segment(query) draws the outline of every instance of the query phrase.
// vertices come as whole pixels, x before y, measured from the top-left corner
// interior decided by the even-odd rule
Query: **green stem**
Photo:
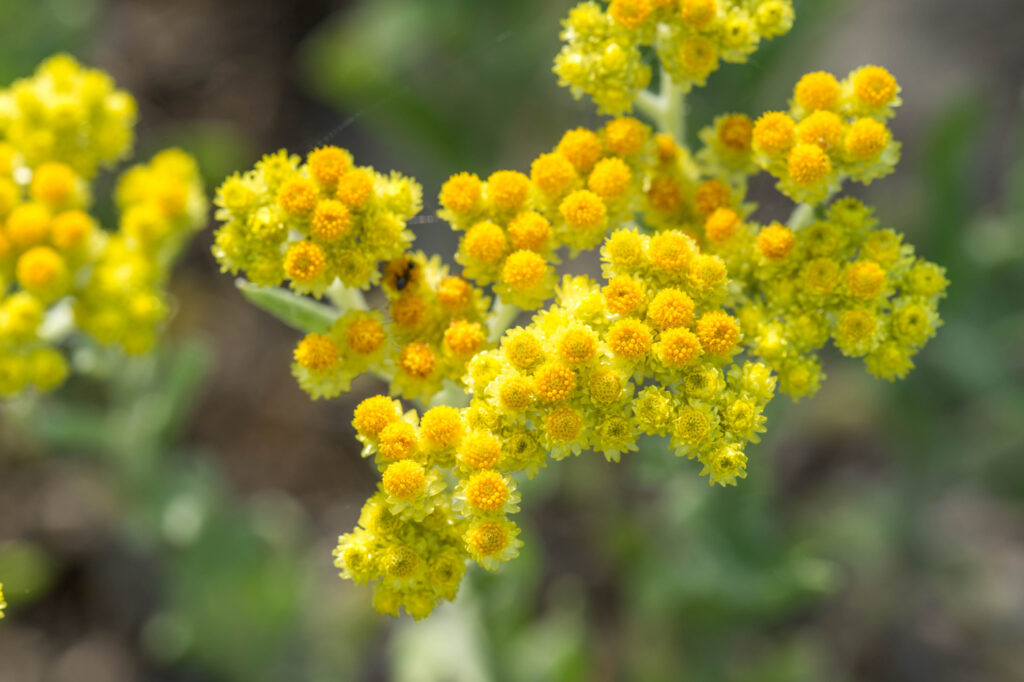
[[[795,231],[799,230],[809,225],[815,219],[815,210],[812,205],[805,203],[800,203],[794,209],[788,221],[789,227]]]
[[[671,78],[668,73],[662,70],[660,90],[657,95],[648,90],[642,90],[638,95],[636,101],[637,109],[651,120],[659,132],[670,134],[678,143],[685,143],[685,97],[681,89]]]
[[[354,288],[345,286],[340,280],[336,279],[326,291],[326,296],[337,308],[343,312],[354,310],[364,311],[368,310],[368,306],[362,291]]]
[[[505,331],[509,328],[521,310],[516,306],[503,301],[498,297],[491,311],[488,321],[488,337],[491,342],[497,342]]]

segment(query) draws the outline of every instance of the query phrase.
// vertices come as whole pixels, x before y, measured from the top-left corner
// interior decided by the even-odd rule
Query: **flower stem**
[[[683,143],[685,134],[685,97],[681,89],[671,78],[668,73],[662,70],[660,88],[657,95],[646,89],[639,92],[636,101],[637,109],[650,119],[659,132],[670,134],[678,143]]]
[[[505,331],[509,328],[521,310],[516,306],[505,302],[499,297],[498,297],[491,311],[488,321],[488,337],[491,342],[497,342]]]

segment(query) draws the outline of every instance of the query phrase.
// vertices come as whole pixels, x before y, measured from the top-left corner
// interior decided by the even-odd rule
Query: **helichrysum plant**
[[[356,407],[352,425],[382,479],[352,532],[341,536],[334,556],[342,577],[373,586],[374,604],[383,613],[426,617],[440,601],[454,598],[469,559],[491,571],[519,553],[519,483],[552,461],[593,451],[614,462],[636,450],[640,434],[664,436],[677,456],[696,460],[695,472],[712,484],[733,485],[746,476],[747,448],[765,429],[764,408],[778,389],[795,399],[814,394],[824,377],[818,352],[830,342],[845,355],[862,358],[871,374],[890,380],[906,376],[914,356],[940,324],[936,306],[948,285],[941,267],[918,258],[897,231],[881,228],[871,208],[839,193],[848,181],[866,184],[893,171],[900,150],[887,125],[900,103],[900,87],[888,70],[865,65],[840,78],[819,70],[798,80],[786,106],[755,116],[726,112],[699,133],[699,149],[683,144],[685,93],[704,83],[721,62],[745,62],[763,40],[787,33],[794,19],[790,0],[615,0],[609,4],[581,2],[566,17],[554,72],[576,97],[589,97],[610,119],[599,129],[573,128],[525,169],[452,175],[439,190],[439,216],[461,235],[454,272],[437,257],[413,250],[409,220],[421,210],[421,188],[413,179],[361,165],[344,149],[323,146],[302,158],[282,151],[265,157],[250,171],[226,179],[216,196],[220,226],[214,251],[224,270],[244,275],[239,284],[252,301],[308,333],[295,347],[292,372],[311,398],[337,397],[362,372],[387,380],[390,394],[367,398]],[[788,222],[758,223],[745,197],[748,178],[764,170],[797,206]],[[559,259],[596,249],[601,254],[602,278],[558,276]],[[382,289],[387,306],[369,310],[361,291]],[[534,311],[528,325],[511,327],[519,310]],[[658,92],[647,90],[656,72]]]
[[[17,81],[0,91],[0,397],[50,391],[60,385],[69,373],[68,351],[85,342],[118,347],[129,353],[143,353],[152,347],[170,308],[165,288],[172,263],[188,238],[206,223],[207,205],[195,161],[181,150],[163,150],[146,163],[128,167],[116,181],[114,199],[120,216],[116,229],[107,229],[89,212],[93,202],[92,183],[98,172],[126,159],[132,149],[137,106],[129,93],[116,89],[110,77],[99,70],[84,68],[68,55],[58,55],[42,63],[33,76]]]

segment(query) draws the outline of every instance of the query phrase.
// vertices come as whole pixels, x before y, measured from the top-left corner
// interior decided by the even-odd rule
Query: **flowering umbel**
[[[698,150],[681,144],[682,96],[703,83],[721,61],[744,62],[761,41],[788,32],[794,18],[789,0],[615,0],[608,5],[582,2],[566,18],[555,72],[577,97],[587,93],[611,119],[597,129],[571,129],[523,170],[454,174],[440,187],[438,215],[460,234],[455,275],[436,257],[412,250],[408,222],[420,208],[420,186],[409,178],[356,165],[347,150],[325,146],[300,159],[281,151],[222,184],[217,199],[221,221],[214,252],[225,269],[245,273],[254,284],[240,283],[251,300],[308,333],[295,348],[293,372],[312,398],[338,396],[359,373],[370,372],[389,382],[389,392],[360,402],[352,422],[381,479],[352,532],[341,536],[334,556],[342,577],[373,586],[375,607],[384,613],[427,617],[440,601],[453,599],[469,560],[493,571],[519,552],[520,482],[554,461],[593,450],[614,462],[636,450],[640,435],[666,436],[675,455],[695,460],[710,484],[733,485],[746,476],[747,450],[765,430],[764,410],[777,388],[795,399],[815,393],[824,377],[817,352],[830,340],[845,355],[863,357],[870,373],[889,380],[906,376],[914,357],[940,324],[936,306],[947,285],[943,269],[916,256],[897,231],[880,228],[872,208],[838,193],[847,180],[866,184],[893,171],[900,150],[887,125],[900,101],[898,82],[881,66],[860,67],[841,80],[825,72],[808,73],[796,84],[788,108],[754,117],[726,112],[699,133]],[[799,205],[787,222],[757,223],[745,197],[748,179],[763,170],[777,179],[777,189]],[[557,275],[561,258],[592,250],[600,252],[601,278]],[[384,308],[372,311],[359,290],[377,286],[383,291]],[[659,92],[644,90],[653,75],[641,52],[650,48],[657,60]],[[284,283],[295,292],[329,300],[326,305],[268,286]],[[534,311],[528,324],[513,326],[518,310]],[[423,409],[407,409],[399,399],[418,401]],[[635,110],[656,125],[625,114]]]
[[[117,230],[106,231],[89,212],[92,202],[91,182],[98,171],[125,157],[131,151],[136,104],[128,93],[115,89],[108,74],[83,67],[67,55],[58,55],[42,63],[32,77],[20,80],[0,92],[0,396],[52,390],[62,383],[70,370],[65,351],[76,341],[75,328],[100,344],[117,346],[132,354],[150,350],[170,309],[165,289],[172,262],[192,233],[206,224],[206,201],[195,161],[181,150],[163,150],[146,163],[130,167],[116,180],[115,201],[120,216]]]

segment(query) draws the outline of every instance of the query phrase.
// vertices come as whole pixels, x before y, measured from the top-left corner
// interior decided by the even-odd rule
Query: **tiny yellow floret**
[[[376,438],[384,427],[399,419],[400,415],[400,409],[397,402],[387,396],[378,395],[364,399],[356,408],[354,412],[353,425],[360,434],[366,437]]]
[[[577,190],[568,195],[560,204],[559,209],[567,224],[577,230],[585,230],[597,227],[604,223],[607,214],[605,205],[598,195],[588,190]]]
[[[398,363],[401,370],[407,375],[418,378],[426,378],[433,372],[436,364],[436,355],[429,345],[418,342],[413,342],[403,347],[399,354]]]
[[[787,258],[795,245],[795,237],[793,231],[787,227],[778,223],[774,223],[761,230],[756,241],[758,252],[769,261],[780,262]]]
[[[845,151],[852,157],[859,160],[870,160],[879,156],[889,143],[889,132],[885,125],[871,118],[861,118],[854,122],[850,127],[845,137],[844,144]]]
[[[515,217],[508,225],[508,233],[514,247],[518,249],[526,249],[536,251],[542,250],[547,244],[551,234],[551,226],[549,221],[541,215],[533,211],[524,211]]]
[[[607,11],[615,21],[626,28],[631,29],[638,28],[644,24],[649,17],[652,10],[649,0],[613,0]]]
[[[505,234],[501,227],[491,221],[484,221],[475,224],[467,232],[463,240],[463,248],[470,257],[484,263],[491,263],[500,260],[505,251],[507,242]]]
[[[499,511],[503,508],[509,497],[509,486],[505,478],[498,472],[491,470],[481,470],[473,473],[466,484],[465,489],[466,503],[473,509],[480,512],[489,513]]]
[[[885,68],[871,65],[863,67],[857,71],[853,79],[854,94],[863,102],[872,107],[882,107],[890,103],[895,97],[898,91],[898,85],[894,77]]]
[[[604,128],[604,141],[609,151],[618,156],[630,156],[640,151],[647,140],[649,133],[647,126],[635,118],[624,116],[609,121]]]
[[[382,457],[389,461],[395,461],[415,456],[418,445],[418,437],[415,426],[405,421],[398,419],[388,424],[380,431],[378,447]]]
[[[728,356],[733,350],[739,340],[740,330],[738,323],[732,316],[720,311],[711,311],[701,316],[697,324],[697,335],[699,339],[701,348],[708,353],[721,356]]]
[[[688,326],[693,322],[695,311],[695,304],[691,297],[683,291],[671,288],[667,288],[659,291],[649,305],[647,313],[648,317],[656,327],[663,330],[672,328]]]
[[[445,331],[443,339],[446,346],[459,356],[467,357],[478,351],[483,344],[486,337],[484,329],[480,323],[463,320],[453,320]]]
[[[76,177],[72,169],[63,163],[49,162],[42,165],[35,169],[30,186],[30,194],[33,199],[52,205],[59,205],[68,201],[74,193]]]
[[[748,116],[741,114],[731,114],[723,117],[718,128],[718,139],[726,148],[735,152],[744,152],[751,148],[754,124]]]
[[[386,333],[382,324],[377,320],[370,317],[354,320],[347,328],[345,340],[348,347],[358,355],[370,355],[382,347],[386,339]]]
[[[616,157],[609,157],[598,162],[588,178],[587,185],[590,190],[606,200],[613,200],[623,196],[629,187],[631,179],[631,171],[624,161]]]
[[[577,327],[566,330],[558,343],[558,354],[561,359],[570,364],[577,364],[589,361],[594,358],[597,352],[598,339],[595,333],[585,327]]]
[[[496,466],[501,456],[501,444],[495,437],[488,433],[481,431],[474,431],[463,438],[458,450],[458,460],[466,466],[473,469],[488,469]]]
[[[338,361],[338,349],[335,343],[326,335],[311,333],[301,340],[294,351],[294,359],[300,366],[315,372],[323,372],[331,368]]]
[[[754,126],[752,137],[752,147],[757,151],[772,156],[780,154],[788,150],[793,144],[796,133],[796,124],[790,116],[783,112],[766,112],[759,117]]]
[[[657,346],[657,353],[662,362],[669,367],[682,367],[693,361],[701,353],[701,345],[697,335],[685,328],[674,328],[663,332]]]
[[[439,448],[448,448],[457,445],[462,437],[464,430],[464,424],[459,410],[454,407],[442,405],[432,408],[423,414],[420,426],[421,437],[430,445]]]
[[[307,215],[313,210],[317,202],[317,190],[312,181],[304,178],[297,178],[284,183],[279,190],[277,197],[278,203],[285,212],[292,215]]]
[[[642,280],[638,280],[627,276],[618,276],[611,279],[603,289],[605,304],[612,313],[623,315],[631,313],[637,310],[643,301],[645,288]]]
[[[373,193],[374,185],[374,179],[371,172],[362,168],[356,168],[345,173],[338,181],[336,193],[337,198],[346,204],[349,208],[359,210],[366,205]]]
[[[389,464],[382,476],[382,486],[385,492],[392,497],[405,501],[413,500],[422,494],[426,488],[426,477],[424,467],[415,461],[407,459],[403,459]]]
[[[701,29],[705,28],[714,20],[717,15],[717,0],[682,0],[681,5],[681,16],[683,21],[690,26],[697,29]]]
[[[794,99],[797,105],[808,111],[836,109],[841,92],[838,80],[830,73],[823,71],[807,73],[796,84],[794,92]]]
[[[856,298],[869,299],[881,293],[885,285],[886,273],[878,264],[872,261],[864,261],[852,265],[848,271],[847,280],[851,292]]]
[[[494,172],[486,181],[486,192],[488,197],[495,206],[503,210],[514,210],[520,207],[525,201],[529,193],[530,181],[526,175],[517,171],[503,170]]]
[[[576,386],[576,376],[572,369],[560,364],[549,362],[538,368],[534,376],[534,392],[544,401],[550,403],[558,402],[566,399]]]
[[[507,258],[502,269],[502,281],[510,287],[513,291],[526,292],[538,286],[544,281],[547,270],[547,264],[543,257],[533,251],[521,250],[513,253]]]
[[[477,175],[467,172],[463,172],[452,176],[443,184],[440,194],[440,203],[446,209],[455,213],[467,213],[475,209],[479,202],[482,194],[482,183]]]
[[[639,359],[648,353],[652,344],[652,336],[650,328],[642,322],[633,318],[627,318],[614,323],[608,331],[607,340],[609,347],[615,355],[631,360]]]
[[[308,283],[318,278],[324,271],[326,264],[326,259],[322,248],[313,242],[303,241],[293,244],[288,250],[285,256],[284,269],[287,276],[294,281],[302,283]]]
[[[557,151],[563,155],[575,168],[579,172],[587,172],[600,158],[602,151],[601,141],[597,134],[590,130],[583,128],[579,128],[565,132],[557,147]]]
[[[569,442],[575,439],[579,434],[583,421],[582,415],[574,409],[569,407],[562,407],[551,413],[545,421],[545,428],[548,435],[555,441]]]
[[[738,214],[730,208],[718,208],[706,218],[704,226],[705,234],[708,240],[715,244],[721,244],[729,240],[738,230],[741,224],[741,220]]]
[[[787,161],[788,172],[793,181],[800,185],[811,185],[824,179],[828,176],[832,169],[831,163],[828,156],[822,148],[816,144],[800,143],[793,147],[789,154]]]
[[[309,153],[307,160],[307,165],[314,180],[323,187],[333,187],[344,173],[348,172],[351,168],[351,160],[347,153],[342,149],[335,146],[323,146]]]

